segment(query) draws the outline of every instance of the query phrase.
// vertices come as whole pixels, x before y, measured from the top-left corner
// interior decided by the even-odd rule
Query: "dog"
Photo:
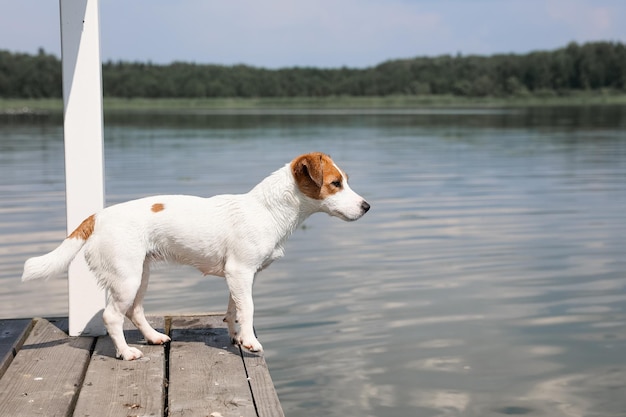
[[[358,220],[371,206],[348,186],[348,176],[325,154],[316,152],[301,155],[268,176],[247,193],[235,195],[220,195],[209,198],[181,195],[165,195],[142,198],[110,206],[87,218],[53,251],[42,256],[30,258],[25,262],[22,280],[26,281],[58,275],[66,271],[70,263],[83,247],[86,261],[99,283],[108,290],[107,305],[103,313],[104,324],[115,346],[118,359],[133,360],[143,356],[141,350],[128,346],[123,333],[124,315],[131,319],[149,344],[165,344],[171,339],[152,328],[145,317],[142,303],[148,284],[151,262],[166,261],[194,266],[204,274],[225,277],[229,291],[229,300],[225,317],[231,341],[253,352],[260,352],[263,348],[254,334],[252,289],[256,274],[284,255],[284,245],[289,236],[313,213],[323,212],[346,221]]]

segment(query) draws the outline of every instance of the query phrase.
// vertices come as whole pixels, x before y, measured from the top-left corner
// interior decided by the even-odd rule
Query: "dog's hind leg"
[[[124,317],[132,306],[137,292],[141,283],[141,277],[124,276],[120,278],[113,286],[109,287],[108,302],[103,315],[103,319],[108,332],[116,348],[116,356],[125,360],[132,360],[140,358],[143,356],[142,352],[138,349],[128,345],[125,339],[123,329]]]
[[[147,258],[144,262],[141,283],[134,299],[132,307],[126,312],[126,315],[141,332],[147,342],[151,344],[163,344],[170,341],[170,337],[155,330],[149,323],[145,317],[143,306],[143,299],[147,290],[150,272],[150,262]]]
[[[127,360],[140,359],[143,355],[139,349],[129,346],[126,342],[123,329],[125,317],[134,305],[135,300],[142,285],[143,263],[145,256],[145,251],[138,245],[125,245],[125,236],[118,236],[114,239],[110,236],[101,236],[94,234],[86,244],[84,254],[90,269],[94,274],[101,285],[107,289],[107,304],[103,314],[104,324],[116,348],[116,356]]]

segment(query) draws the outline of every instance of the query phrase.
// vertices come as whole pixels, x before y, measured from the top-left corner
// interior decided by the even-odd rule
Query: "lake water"
[[[597,107],[562,109],[431,111],[259,111],[105,116],[106,204],[153,194],[178,193],[204,195],[244,192],[295,156],[315,149],[329,153],[350,174],[351,186],[373,205],[369,213],[352,224],[321,214],[311,217],[288,243],[286,257],[261,273],[255,287],[256,329],[287,416],[602,416],[626,416],[626,107]],[[66,282],[62,279],[22,284],[19,279],[24,259],[53,249],[65,236],[62,124],[57,118],[1,116],[0,127],[0,318],[66,314]],[[227,295],[225,283],[187,268],[167,266],[154,273],[146,303],[148,312],[204,312],[225,310]]]

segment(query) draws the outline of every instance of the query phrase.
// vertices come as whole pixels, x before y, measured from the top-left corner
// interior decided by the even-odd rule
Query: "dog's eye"
[[[342,186],[342,185],[341,181],[336,180],[336,181],[331,182],[331,186],[332,185],[337,188],[341,188]]]

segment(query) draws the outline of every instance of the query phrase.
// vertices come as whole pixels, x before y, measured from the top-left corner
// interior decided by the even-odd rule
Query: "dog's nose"
[[[365,213],[370,209],[370,205],[365,201],[362,201],[361,206],[362,211],[363,209],[363,213]]]

